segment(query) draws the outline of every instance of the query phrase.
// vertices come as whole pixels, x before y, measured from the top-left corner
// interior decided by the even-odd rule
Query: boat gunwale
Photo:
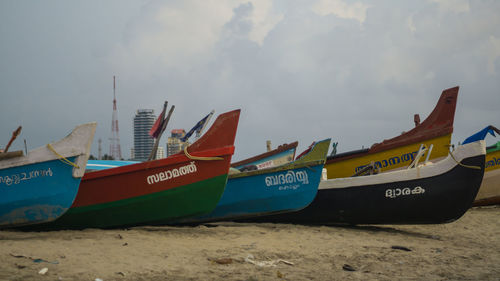
[[[237,162],[231,163],[231,167],[235,167],[240,166],[257,161],[258,160],[265,158],[272,155],[292,149],[296,149],[298,145],[298,141],[297,141],[287,144],[283,144],[279,146],[275,149],[243,160]]]
[[[300,158],[288,163],[283,164],[278,166],[269,168],[250,171],[240,172],[242,173],[229,174],[229,179],[236,178],[251,176],[270,173],[278,172],[288,170],[297,169],[305,167],[311,169],[311,166],[323,165],[326,160],[326,155],[328,151],[331,140],[330,138],[316,142],[312,148],[304,155]],[[324,149],[324,153],[318,153],[323,151]]]
[[[247,171],[239,173],[231,174],[229,175],[229,179],[238,178],[257,175],[273,173],[287,170],[291,170],[303,168],[308,168],[312,169],[311,166],[315,166],[319,165],[324,164],[324,160],[313,160],[311,161],[304,162],[298,163],[288,163],[280,166],[263,169],[250,171]]]
[[[131,173],[140,170],[146,170],[165,167],[182,163],[193,161],[200,161],[188,158],[185,154],[176,154],[169,157],[161,159],[145,162],[135,163],[127,165],[110,168],[108,169],[92,171],[85,173],[84,180],[94,179],[109,176],[114,176],[122,174]],[[224,157],[231,156],[234,152],[234,146],[228,146],[224,147],[216,148],[197,151],[190,156],[203,157],[211,157],[215,156],[220,157]],[[211,161],[220,161],[218,160],[208,160]]]
[[[4,170],[33,164],[42,163],[54,160],[59,160],[63,158],[77,157],[74,164],[76,165],[72,172],[74,178],[82,178],[84,174],[86,164],[90,155],[91,146],[93,141],[97,125],[97,122],[90,122],[75,126],[69,134],[58,140],[35,148],[31,150],[25,155],[21,155],[18,157],[3,159],[0,162],[0,170]]]
[[[355,177],[336,178],[323,181],[320,182],[318,189],[345,189],[355,187],[360,187],[370,185],[375,185],[388,183],[403,182],[411,180],[417,180],[441,175],[450,171],[460,164],[464,159],[485,155],[486,155],[485,146],[485,141],[479,141],[459,146],[453,153],[453,158],[449,153],[447,157],[436,162],[431,162],[427,164],[423,164],[413,168],[409,169],[389,171],[379,174]]]

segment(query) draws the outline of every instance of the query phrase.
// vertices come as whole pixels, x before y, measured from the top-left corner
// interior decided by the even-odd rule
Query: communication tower
[[[113,102],[112,124],[112,125],[110,141],[110,156],[111,156],[116,160],[122,160],[121,151],[119,137],[119,131],[117,115],[116,96],[115,91],[116,89],[115,76],[113,76],[113,97],[114,95]]]

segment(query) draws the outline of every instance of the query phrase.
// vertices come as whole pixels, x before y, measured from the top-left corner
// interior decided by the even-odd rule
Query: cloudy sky
[[[159,112],[165,99],[176,106],[168,129],[181,128],[188,130],[213,108],[217,114],[238,108],[242,109],[234,159],[238,160],[263,152],[266,140],[272,140],[273,146],[298,140],[300,150],[315,140],[330,138],[339,143],[338,152],[361,148],[397,135],[414,127],[413,114],[419,113],[423,121],[432,110],[443,89],[460,86],[454,129],[453,142],[457,143],[487,125],[500,126],[500,1],[433,0],[425,1],[250,0],[158,1],[135,0],[85,1],[14,1],[0,0],[0,146],[5,146],[15,128],[22,124],[23,131],[13,148],[22,149],[25,138],[30,149],[64,137],[77,124],[92,121],[99,122],[92,154],[97,155],[97,139],[102,139],[103,153],[108,153],[112,114],[113,74],[117,77],[117,104],[122,154],[128,158],[133,144],[133,118],[138,108],[150,108]],[[500,140],[489,136],[487,144]]]

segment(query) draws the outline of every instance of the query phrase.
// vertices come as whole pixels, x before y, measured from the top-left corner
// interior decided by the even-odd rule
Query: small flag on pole
[[[149,130],[149,135],[154,138],[157,138],[161,133],[161,132],[165,118],[166,108],[167,108],[166,103],[163,109],[163,110],[158,118],[155,122],[150,131]]]
[[[198,136],[202,133],[201,132],[204,128],[210,119],[213,114],[214,114],[214,110],[212,110],[209,114],[199,121],[185,136],[180,139],[182,142],[186,142],[194,132],[196,132]]]

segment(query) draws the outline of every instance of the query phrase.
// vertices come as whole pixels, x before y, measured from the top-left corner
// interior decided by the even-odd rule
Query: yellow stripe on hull
[[[500,150],[496,151],[494,151],[486,154],[485,171],[485,173],[491,171],[498,169],[500,169]]]
[[[500,204],[500,151],[494,151],[486,154],[485,172],[481,186],[475,200],[475,205],[483,205]]]
[[[427,140],[426,141],[402,146],[384,151],[352,158],[341,161],[325,164],[328,179],[337,178],[350,177],[355,174],[358,170],[372,162],[378,167],[380,167],[381,172],[399,168],[406,167],[411,164],[422,143],[427,147],[433,146],[429,159],[433,159],[447,156],[451,139],[451,134]],[[426,160],[427,155],[425,154],[420,161]]]

